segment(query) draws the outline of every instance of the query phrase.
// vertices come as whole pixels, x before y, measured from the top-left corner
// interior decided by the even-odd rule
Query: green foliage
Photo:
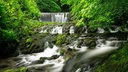
[[[30,36],[26,41],[26,43],[31,43],[32,42]]]
[[[128,49],[128,43],[124,44],[124,45],[121,49],[117,50],[109,57],[100,65],[93,71],[96,72],[128,72],[128,51],[127,53]]]
[[[36,2],[33,0],[18,0],[20,1],[21,9],[24,13],[26,13],[25,17],[26,16],[31,18],[32,16],[34,20],[35,19],[37,18],[39,14],[39,10],[38,10]]]
[[[36,2],[33,0],[0,0],[0,36],[1,34],[0,41],[0,57],[5,56],[7,55],[7,51],[9,53],[11,53],[9,52],[14,53],[14,49],[15,49],[17,44],[19,40],[18,39],[28,34],[33,27],[39,25],[36,23],[34,23],[38,25],[34,25],[32,22],[33,25],[29,25],[31,26],[27,25],[30,24],[30,19],[37,19],[38,15],[39,15],[39,11],[37,7]],[[36,21],[31,21],[34,22]]]
[[[2,36],[5,41],[9,40],[9,41],[17,39],[17,37],[16,33],[13,32],[15,31],[9,30],[3,30],[3,35]]]
[[[13,69],[3,71],[5,72],[28,72],[27,68],[21,67],[23,68],[17,69]]]
[[[0,5],[0,19],[1,17],[0,22],[0,28],[3,29],[9,29],[16,30],[16,29],[21,27],[24,23],[25,26],[24,20],[25,22],[26,18],[29,18],[34,19],[39,15],[39,11],[36,6],[36,2],[35,4],[34,0],[22,0],[22,3],[21,0],[5,0],[7,1],[1,0]],[[25,4],[26,3],[28,4]]]
[[[110,26],[114,24],[115,25],[120,25],[127,24],[128,12],[128,0],[120,0],[122,1],[118,0],[114,1],[115,0],[111,1],[113,0],[61,0],[62,3],[65,4],[71,5],[71,12],[74,20],[74,18],[75,18],[77,22],[77,25],[89,25],[91,27],[105,27]]]
[[[58,3],[60,1],[58,0],[36,0],[38,6],[41,12],[60,12],[61,10],[61,8]]]
[[[67,35],[65,34],[61,34],[57,36],[57,39],[56,44],[59,45],[63,44],[65,42]]]

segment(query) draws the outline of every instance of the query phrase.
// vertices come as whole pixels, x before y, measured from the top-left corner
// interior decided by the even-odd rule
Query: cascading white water
[[[69,33],[72,34],[74,33],[74,26],[71,26],[70,29]]]
[[[53,48],[49,48],[48,44],[49,46],[49,44],[46,40],[45,47],[48,47],[48,48],[46,48],[43,52],[30,54],[26,55],[21,55],[18,57],[23,59],[15,65],[19,66],[22,65],[28,66],[26,67],[29,68],[41,68],[39,67],[45,68],[45,71],[52,72],[61,72],[63,68],[64,64],[65,66],[65,61],[62,55],[61,57],[59,52],[58,54],[58,47],[54,45]],[[85,45],[82,46],[81,44],[81,48],[79,48],[77,47],[78,43],[78,40],[82,38],[78,38],[77,40],[71,43],[71,45],[69,45],[69,48],[77,50],[78,53],[83,53],[80,57],[76,58],[74,58],[72,62],[69,63],[73,65],[71,67],[70,65],[66,67],[68,67],[68,69],[66,68],[64,72],[70,72],[72,68],[77,61],[79,62],[83,62],[86,63],[86,59],[88,62],[88,59],[98,56],[99,56],[105,53],[109,52],[118,48],[117,43],[118,45],[118,41],[116,40],[107,40],[107,41],[103,39],[98,39],[96,43],[97,43],[97,45],[95,49],[93,49],[89,50],[87,46]],[[47,59],[43,62],[45,63],[39,64],[35,64],[34,62],[38,61],[41,57],[50,57],[54,55],[59,55],[59,57],[55,59],[47,60]],[[81,71],[81,68],[77,68],[75,72],[77,72]],[[90,72],[89,70],[91,70],[91,68],[87,71]]]
[[[96,48],[100,48],[99,47],[104,45],[105,43],[105,39],[98,39],[96,42],[97,46],[96,44]]]
[[[77,40],[71,43],[71,45],[69,45],[69,48],[77,50],[78,54],[80,52],[85,52],[87,50],[87,46],[82,45],[84,46],[81,45],[79,49],[78,47],[78,43],[79,37]]]
[[[47,31],[46,27],[44,26],[42,27],[41,28],[41,29],[39,33],[46,33]]]
[[[31,63],[40,59],[40,57],[50,57],[54,55],[59,55],[58,51],[57,53],[58,47],[54,45],[53,48],[49,48],[49,47],[44,50],[43,52],[30,54],[26,55],[20,55],[19,57],[23,58],[22,59],[17,65],[21,64],[22,63],[27,64],[31,64]]]
[[[57,59],[45,60],[44,63],[40,64],[33,64],[33,62],[37,61],[42,57],[52,57],[54,55],[60,55],[60,53],[58,51],[58,47],[54,45],[53,48],[49,48],[49,46],[47,45],[49,45],[47,41],[45,44],[48,48],[46,48],[43,52],[30,54],[26,55],[21,55],[17,57],[22,59],[21,60],[21,61],[16,64],[16,66],[20,66],[24,65],[28,67],[26,68],[33,68],[37,67],[35,68],[42,67],[47,68],[43,71],[48,72],[61,72],[62,69],[64,65],[64,60],[63,56],[59,56]]]
[[[58,27],[53,28],[51,32],[51,34],[58,34],[56,33],[61,34],[62,34],[62,27],[60,26],[56,26]]]
[[[42,64],[37,64],[28,66],[28,68],[38,67],[47,68],[43,71],[40,72],[61,72],[64,65],[64,58],[61,56],[56,59],[50,60],[44,60],[46,61]]]
[[[59,22],[64,23],[65,22],[69,22],[69,13],[41,13],[40,18],[39,16],[39,21],[50,22]]]
[[[48,29],[44,26],[39,29],[42,29],[38,32],[41,33],[45,33],[58,34],[62,34],[63,32],[62,31],[63,27],[62,26],[58,26],[52,27],[49,31],[48,33]]]
[[[64,67],[64,71],[62,72],[73,72],[71,71],[75,72],[79,72],[83,71],[80,67],[84,67],[83,66],[89,63],[89,61],[94,61],[90,59],[93,59],[97,57],[100,58],[101,56],[101,58],[105,56],[103,55],[106,55],[110,52],[117,49],[119,46],[118,47],[119,41],[117,40],[110,40],[98,39],[97,41],[97,45],[95,49],[88,50],[87,48],[86,52],[83,52],[79,57],[79,53],[78,55],[73,57],[72,59],[68,61],[66,66]],[[75,66],[77,63],[78,65],[78,63],[82,65],[79,65],[79,67],[78,69],[74,69],[73,66]],[[91,68],[87,68],[87,70],[83,72],[88,72],[92,71],[91,70]],[[89,65],[86,66],[89,67]],[[80,63],[85,63],[83,64]],[[70,65],[71,64],[73,65]]]

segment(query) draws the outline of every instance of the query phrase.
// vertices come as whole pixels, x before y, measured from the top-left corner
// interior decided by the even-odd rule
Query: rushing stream
[[[87,36],[89,32],[87,31],[86,27],[83,27],[83,31],[84,30],[82,34],[76,33],[76,26],[72,25],[68,26],[68,24],[65,29],[64,27],[66,26],[62,25],[61,25],[57,24],[59,25],[49,26],[44,26],[40,28],[33,30],[39,33],[38,34],[50,33],[52,35],[57,35],[55,34],[62,35],[67,32],[69,35],[73,35],[69,37],[67,37],[69,41],[70,42],[65,45],[64,43],[64,46],[58,46],[54,43],[47,41],[48,39],[45,39],[44,45],[45,45],[44,51],[37,53],[28,54],[24,54],[20,53],[19,56],[8,59],[12,61],[13,61],[14,64],[13,67],[23,67],[23,66],[27,67],[30,71],[31,72],[91,72],[91,70],[95,68],[101,61],[113,51],[119,48],[120,44],[125,41],[119,40],[115,37],[108,37],[106,38],[95,35],[93,37],[91,36]],[[39,18],[40,22],[41,21],[62,22],[67,22],[69,21],[68,18],[69,13],[41,13],[44,15]],[[107,29],[112,33],[114,33],[118,32],[120,28],[110,29],[111,28]],[[105,30],[101,28],[98,28],[96,33],[101,34],[105,32]],[[60,50],[62,47],[65,51],[66,50],[64,54],[62,54],[61,55]],[[72,39],[75,34],[79,34],[77,35],[79,36],[74,39]],[[50,42],[53,46],[51,48],[50,44]],[[46,38],[50,37],[48,36],[46,36]],[[89,45],[89,41],[90,43]],[[3,60],[2,62],[4,62]]]
[[[77,45],[77,40],[79,40],[79,38],[70,45],[68,46],[72,49],[73,49],[77,50],[77,54],[69,59],[66,63],[63,55],[60,55],[59,51],[58,53],[59,47],[55,45],[51,49],[48,45],[47,47],[43,52],[30,54],[24,55],[22,54],[17,57],[17,58],[22,59],[17,63],[16,64],[17,67],[24,66],[25,66],[30,69],[31,69],[31,72],[62,72],[63,69],[63,72],[81,72],[83,67],[84,67],[87,69],[83,71],[90,72],[92,68],[93,70],[93,67],[88,67],[91,65],[89,64],[94,64],[98,62],[97,59],[100,61],[100,59],[104,58],[104,57],[112,51],[117,49],[119,46],[120,41],[116,40],[109,40],[99,39],[95,42],[97,43],[96,48],[92,49],[88,49],[88,47],[86,46],[81,46],[81,48],[78,48]],[[41,63],[36,63],[42,58],[49,58],[53,56],[58,56],[54,59],[49,59],[51,60],[47,59],[43,61],[45,62]],[[80,64],[83,63],[85,64]],[[47,41],[46,43],[48,43]],[[77,64],[77,68],[76,66]]]

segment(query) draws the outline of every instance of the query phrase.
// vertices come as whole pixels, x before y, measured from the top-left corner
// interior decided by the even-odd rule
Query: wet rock
[[[49,58],[45,57],[40,57],[40,60],[39,58],[38,63],[44,63],[45,60]]]
[[[81,48],[81,45],[79,44],[78,43],[77,48]]]
[[[48,59],[56,59],[60,56],[56,55],[54,55],[50,58]]]
[[[65,24],[63,27],[63,31],[62,29],[63,33],[69,33],[70,29],[70,27],[73,25],[69,24]]]
[[[43,50],[48,47],[52,48],[56,41],[57,35],[53,35],[48,33],[44,33],[42,34],[37,34],[33,35],[29,38],[31,38],[31,43],[27,44],[29,43],[26,43],[26,38],[23,39],[20,44],[19,48],[21,51],[21,53],[26,54],[31,53],[44,51]],[[48,42],[47,44],[46,46],[46,42]]]
[[[75,33],[85,33],[86,31],[86,27],[82,26],[77,27],[79,26],[75,26]]]
[[[88,33],[97,33],[97,29],[89,28],[88,31]]]
[[[65,50],[64,49],[60,49],[59,52],[61,56],[63,56],[65,52]]]
[[[53,48],[53,44],[51,43],[49,43],[49,47],[52,48]]]
[[[49,42],[52,42],[50,43],[54,44],[56,43],[57,35],[58,34],[53,34],[55,35],[51,35]]]
[[[37,68],[33,67],[30,67],[32,68],[28,68],[28,72],[45,72],[45,69],[41,67],[35,67]]]
[[[56,59],[60,56],[58,55],[54,55],[50,57],[40,57],[40,60],[39,58],[38,63],[44,63],[45,60],[49,60]]]
[[[4,68],[9,67],[8,65],[0,65],[0,68]]]
[[[18,61],[22,59],[23,58],[17,57],[16,57],[12,59],[14,60],[12,61]]]
[[[89,48],[95,48],[96,44],[96,39],[91,38],[87,38],[83,41],[83,45],[84,44]]]
[[[64,56],[65,60],[67,60],[76,54],[77,54],[77,50],[69,48],[65,51]]]
[[[0,72],[4,72],[5,69],[13,68],[15,66],[16,62],[17,61],[12,60],[15,58],[12,57],[8,57],[10,58],[0,59]]]
[[[80,39],[79,41],[78,39],[78,43],[77,47],[80,48],[83,43],[83,39]]]

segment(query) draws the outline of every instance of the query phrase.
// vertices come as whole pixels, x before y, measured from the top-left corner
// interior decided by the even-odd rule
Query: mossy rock
[[[24,67],[17,69],[12,69],[6,70],[3,72],[28,72],[28,69]]]
[[[63,26],[63,31],[62,29],[63,33],[69,33],[70,29],[70,26],[71,28],[72,24],[66,24],[64,25]]]
[[[55,59],[59,57],[58,55],[54,55],[50,57],[40,57],[40,60],[39,58],[38,63],[44,63],[45,60],[50,60]]]
[[[84,38],[86,39],[81,39],[83,40],[79,41],[79,45],[80,44],[83,46],[87,46],[89,48],[95,48],[96,44],[96,39],[92,38]]]
[[[56,41],[57,35],[53,35],[48,33],[45,33],[41,34],[37,34],[30,36],[26,37],[28,38],[23,38],[21,41],[20,46],[19,44],[19,48],[23,54],[33,53],[37,52],[41,52],[42,51],[49,46],[51,48],[53,48],[53,44],[54,45]],[[46,42],[50,43],[47,45],[45,45]]]
[[[57,39],[56,44],[60,46],[62,44],[64,44],[67,36],[67,34],[59,34],[57,37]]]
[[[75,26],[75,33],[85,33],[86,29],[84,26]]]
[[[44,63],[45,60],[49,58],[45,57],[40,57],[40,60],[39,58],[38,63]]]

